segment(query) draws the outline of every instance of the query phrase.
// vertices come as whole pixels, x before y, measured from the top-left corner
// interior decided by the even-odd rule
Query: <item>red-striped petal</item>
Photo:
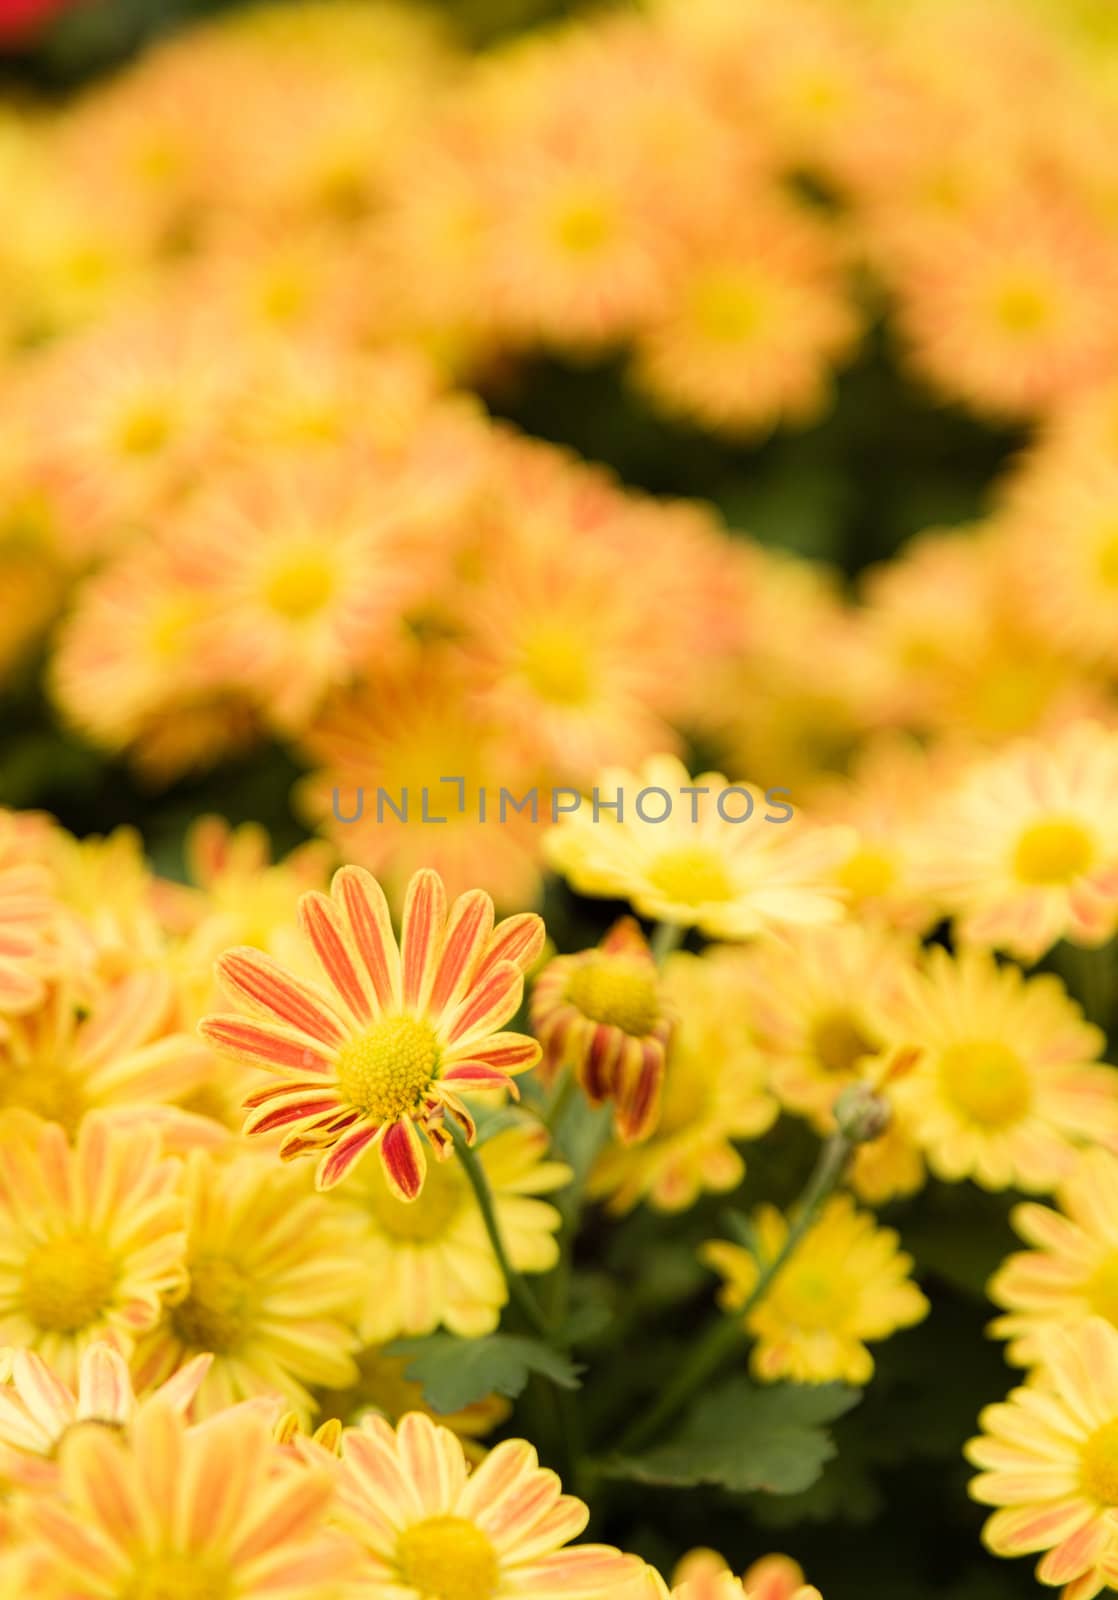
[[[252,1009],[310,1035],[322,1043],[336,1047],[346,1039],[345,1028],[325,996],[286,970],[263,952],[247,947],[227,951],[217,962],[217,972],[223,983]]]
[[[535,913],[521,913],[503,920],[495,929],[476,974],[478,980],[500,962],[512,962],[523,974],[536,961],[542,951],[545,940],[545,927],[542,919]]]
[[[340,902],[348,920],[355,947],[365,967],[381,1010],[392,1009],[398,1001],[400,990],[399,954],[384,891],[374,877],[362,867],[346,866],[335,874],[332,885],[333,894]]]
[[[438,965],[429,1000],[430,1013],[436,1017],[449,1005],[457,1002],[465,991],[474,970],[492,934],[494,915],[493,903],[489,895],[479,889],[460,895],[452,905],[438,960]]]
[[[508,1089],[516,1096],[519,1090],[514,1082],[504,1074],[486,1066],[478,1061],[457,1066],[444,1073],[440,1081],[444,1083],[454,1083],[458,1089],[477,1090]]]
[[[523,978],[519,969],[508,961],[496,965],[480,983],[475,984],[462,1002],[443,1021],[444,1036],[448,1045],[463,1042],[473,1037],[483,1037],[499,1027],[515,1013],[523,993]]]
[[[299,920],[329,981],[357,1021],[368,1024],[376,1015],[366,976],[360,972],[350,945],[341,916],[334,902],[321,893],[313,891],[302,896],[299,905]]]
[[[216,1049],[223,1051],[251,1064],[296,1073],[318,1072],[325,1075],[332,1072],[334,1055],[313,1038],[278,1026],[234,1016],[213,1016],[201,1020],[199,1031],[204,1039]]]
[[[649,1041],[637,1047],[637,1060],[632,1062],[629,1051],[624,1053],[619,1064],[615,1112],[615,1125],[622,1142],[634,1143],[649,1136],[658,1123],[665,1062],[664,1051],[657,1042]]]
[[[411,1119],[403,1118],[386,1129],[380,1144],[380,1149],[384,1172],[388,1185],[396,1197],[404,1201],[413,1201],[421,1191],[426,1171],[426,1160],[421,1139]]]
[[[542,1049],[540,1041],[515,1032],[493,1034],[472,1045],[454,1047],[445,1052],[446,1062],[455,1065],[466,1062],[478,1062],[505,1073],[518,1074],[533,1067],[541,1059]]]
[[[315,1185],[318,1190],[327,1190],[339,1183],[353,1167],[365,1151],[381,1134],[381,1128],[367,1125],[345,1134],[321,1161],[316,1172]]]
[[[301,1096],[296,1099],[268,1108],[261,1108],[253,1113],[246,1119],[243,1128],[244,1135],[262,1134],[332,1112],[338,1108],[337,1098],[320,1097],[316,1099]]]
[[[414,874],[408,886],[401,927],[401,973],[403,1002],[406,1007],[419,1010],[424,1007],[434,974],[436,955],[446,918],[446,894],[441,878],[432,870],[424,869]]]

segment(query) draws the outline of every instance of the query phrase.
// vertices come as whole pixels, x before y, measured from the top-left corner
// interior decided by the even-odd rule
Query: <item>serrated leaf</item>
[[[734,1379],[698,1402],[674,1440],[637,1458],[615,1458],[606,1464],[609,1473],[642,1482],[678,1486],[714,1485],[735,1493],[793,1494],[806,1490],[817,1480],[825,1463],[836,1454],[825,1425],[856,1405],[861,1392],[838,1383],[819,1386],[783,1385],[760,1389],[745,1379]]]
[[[422,1385],[426,1401],[437,1413],[452,1413],[495,1393],[514,1399],[522,1392],[532,1372],[541,1374],[563,1389],[578,1388],[580,1367],[542,1341],[499,1333],[470,1340],[442,1332],[426,1338],[397,1340],[387,1348],[389,1354],[410,1359],[405,1374]]]

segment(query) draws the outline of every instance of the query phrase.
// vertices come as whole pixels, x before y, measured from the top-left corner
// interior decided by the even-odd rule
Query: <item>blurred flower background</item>
[[[1075,1600],[1118,1586],[1118,927],[1118,31],[1110,0],[673,0],[566,10],[541,0],[291,0],[223,6],[136,0],[0,0],[0,1594],[147,1600],[579,1598],[777,1600],[882,1596],[1006,1600],[1051,1584]],[[663,824],[638,797],[676,797]]]

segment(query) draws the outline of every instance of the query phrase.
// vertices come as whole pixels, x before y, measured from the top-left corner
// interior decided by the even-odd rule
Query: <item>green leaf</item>
[[[390,1355],[411,1358],[405,1375],[423,1385],[425,1399],[432,1408],[441,1413],[453,1413],[496,1392],[513,1399],[522,1392],[532,1372],[541,1374],[563,1389],[579,1387],[578,1367],[542,1341],[499,1333],[470,1340],[441,1332],[426,1338],[397,1340],[387,1348]]]
[[[761,1389],[744,1379],[734,1379],[700,1401],[691,1412],[676,1439],[638,1458],[614,1458],[605,1465],[610,1474],[648,1483],[679,1486],[714,1485],[736,1493],[794,1494],[811,1487],[835,1452],[829,1433],[822,1425],[850,1410],[860,1398],[860,1391],[838,1384],[815,1386],[783,1385]]]

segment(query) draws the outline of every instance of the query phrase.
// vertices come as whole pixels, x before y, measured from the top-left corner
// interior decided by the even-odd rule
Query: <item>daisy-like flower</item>
[[[1031,1249],[1008,1256],[987,1286],[989,1297],[1006,1312],[991,1324],[990,1333],[1010,1341],[1006,1354],[1016,1365],[1033,1366],[1044,1360],[1045,1336],[1054,1327],[1069,1327],[1097,1315],[1118,1327],[1118,1156],[1105,1149],[1086,1150],[1056,1192],[1058,1210],[1031,1202],[1016,1206],[1010,1218],[1017,1233]]]
[[[721,1555],[709,1548],[690,1551],[680,1562],[673,1573],[671,1591],[660,1575],[648,1568],[648,1595],[656,1600],[822,1600],[818,1590],[805,1584],[802,1569],[788,1557],[777,1555],[767,1556],[754,1563],[739,1580]]]
[[[45,991],[44,976],[49,965],[46,943],[55,912],[51,875],[44,864],[28,859],[17,815],[0,808],[0,1035],[4,1030],[4,1016],[31,1010],[42,1000]]]
[[[416,1200],[406,1204],[392,1191],[381,1163],[365,1162],[338,1196],[357,1223],[352,1251],[362,1263],[360,1334],[370,1342],[385,1342],[399,1335],[425,1335],[441,1324],[462,1337],[475,1338],[495,1329],[508,1292],[477,1205],[460,1162],[433,1165]],[[563,1162],[546,1160],[548,1136],[540,1125],[505,1128],[478,1146],[478,1158],[487,1179],[503,1244],[515,1271],[532,1273],[549,1271],[557,1261],[558,1210],[539,1197],[564,1186],[572,1175]]]
[[[336,1211],[311,1190],[302,1173],[276,1167],[265,1153],[243,1153],[225,1163],[197,1151],[186,1166],[187,1236],[184,1280],[168,1298],[160,1321],[138,1341],[132,1365],[142,1386],[164,1382],[192,1355],[208,1351],[215,1357],[196,1398],[196,1413],[206,1416],[258,1394],[281,1394],[306,1417],[315,1407],[307,1385],[345,1385],[357,1376],[351,1357],[359,1342],[355,1330],[359,1293],[353,1270],[353,1236]]]
[[[828,395],[831,369],[853,346],[857,324],[842,287],[837,254],[827,233],[803,211],[762,197],[737,214],[732,232],[699,241],[685,257],[662,313],[649,319],[636,344],[635,375],[640,385],[663,409],[692,417],[700,423],[733,436],[768,431],[781,420],[806,421],[820,411]]]
[[[9,1113],[0,1130],[0,1341],[38,1351],[65,1383],[75,1381],[81,1351],[95,1340],[105,1340],[127,1354],[135,1337],[157,1321],[164,1297],[182,1285],[185,1244],[179,1162],[162,1156],[159,1136],[153,1130],[115,1130],[96,1113],[83,1120],[72,1149],[61,1126],[40,1122],[24,1113]]]
[[[1033,963],[1061,938],[1090,947],[1106,942],[1118,926],[1118,735],[1092,723],[1078,723],[1050,739],[1022,741],[970,769],[957,786],[942,795],[937,817],[928,821],[916,874],[923,885],[952,916],[963,940],[1004,950]]]
[[[922,1052],[914,1069],[896,1083],[890,1094],[934,1173],[949,1182],[970,1178],[991,1191],[1015,1186],[1032,1192],[1047,1192],[1072,1170],[1079,1146],[1118,1134],[1118,1072],[1097,1062],[1106,1040],[1100,1030],[1087,1022],[1058,979],[1048,974],[1032,978],[980,951],[964,951],[956,958],[934,946],[921,971],[912,970],[894,1010],[895,1035]]]
[[[367,1600],[396,1600],[405,1596],[439,1600],[606,1600],[639,1574],[639,1564],[612,1548],[598,1545],[569,1546],[586,1526],[590,1512],[582,1502],[564,1494],[557,1475],[540,1468],[534,1447],[520,1439],[502,1441],[473,1473],[469,1472],[460,1440],[421,1413],[410,1413],[395,1429],[376,1416],[343,1435],[341,1475],[338,1480],[336,1520],[364,1549],[353,1592]]]
[[[1045,1384],[1014,1389],[1005,1403],[988,1406],[979,1417],[982,1434],[966,1446],[967,1459],[981,1471],[971,1482],[970,1495],[981,1504],[1000,1508],[987,1520],[982,1537],[993,1554],[1008,1557],[1043,1553],[1035,1571],[1041,1583],[1064,1587],[1065,1600],[1090,1600],[1116,1576],[1113,1548],[1114,1511],[1118,1504],[1118,1330],[1101,1318],[1090,1318],[1080,1325],[1048,1333],[1045,1349]]]
[[[531,1006],[531,1023],[542,1045],[545,1076],[552,1078],[569,1066],[593,1106],[613,1100],[615,1129],[626,1144],[645,1138],[655,1128],[659,1113],[666,1044],[671,1035],[674,1016],[662,996],[655,959],[634,918],[624,917],[615,924],[596,948],[550,961],[536,980]]]
[[[127,1435],[103,1428],[82,1430],[64,1442],[60,1455],[62,1495],[31,1497],[21,1509],[21,1523],[41,1568],[43,1593],[81,1595],[88,1600],[122,1600],[126,1597],[169,1595],[262,1600],[282,1593],[285,1600],[336,1600],[352,1561],[351,1545],[323,1529],[333,1487],[330,1471],[292,1459],[273,1439],[268,1419],[242,1407],[190,1428],[168,1401],[152,1401],[138,1410]]]
[[[547,858],[580,894],[627,898],[641,915],[683,926],[695,926],[710,938],[744,939],[774,925],[823,923],[840,919],[843,893],[833,882],[833,869],[850,850],[853,836],[847,828],[814,828],[790,810],[784,792],[771,806],[750,784],[730,784],[722,774],[711,772],[693,778],[674,756],[651,757],[636,773],[608,768],[597,781],[598,808],[585,801],[545,835]]]
[[[218,962],[219,977],[250,1015],[209,1017],[199,1026],[211,1045],[278,1075],[279,1082],[249,1096],[246,1133],[286,1129],[280,1156],[319,1155],[316,1184],[324,1190],[337,1184],[366,1150],[375,1145],[394,1193],[413,1201],[422,1189],[426,1168],[421,1128],[440,1159],[448,1158],[454,1145],[444,1117],[454,1116],[471,1142],[477,1134],[461,1093],[510,1086],[512,1075],[526,1071],[540,1058],[538,1043],[517,1033],[498,1031],[520,1006],[524,972],[537,958],[545,936],[542,920],[529,912],[494,923],[493,902],[482,890],[467,892],[449,906],[439,874],[421,870],[408,886],[398,946],[384,893],[376,879],[359,867],[343,867],[334,877],[331,898],[311,892],[300,903],[301,924],[331,987],[331,994],[296,977],[264,954],[246,947],[229,952]]]
[[[8,1379],[0,1389],[0,1477],[30,1488],[56,1487],[59,1478],[58,1451],[63,1439],[84,1426],[128,1429],[140,1405],[126,1361],[108,1343],[96,1342],[88,1346],[81,1357],[76,1390],[61,1380],[38,1354],[28,1350],[10,1350],[0,1355],[0,1361],[10,1367]],[[200,1354],[181,1368],[148,1398],[160,1398],[185,1417],[209,1366],[212,1357]]]
[[[60,1123],[72,1138],[85,1114],[95,1108],[109,1109],[171,1102],[204,1082],[209,1072],[209,1051],[195,1036],[167,1030],[175,1000],[174,985],[166,971],[140,970],[103,987],[89,1005],[68,981],[53,985],[39,1010],[13,1020],[0,1044],[0,1107],[21,1107],[45,1119]]]
[[[848,1195],[833,1195],[818,1218],[745,1326],[756,1341],[751,1356],[752,1371],[761,1380],[825,1383],[836,1379],[863,1386],[873,1375],[874,1363],[866,1344],[922,1321],[930,1308],[925,1297],[909,1276],[913,1260],[900,1249],[896,1232],[877,1227],[872,1216],[857,1211]],[[760,1274],[757,1259],[744,1247],[716,1240],[702,1248],[701,1258],[725,1279],[719,1302],[731,1315],[745,1304]],[[774,1207],[764,1206],[753,1215],[754,1228],[763,1263],[775,1259],[787,1236],[788,1222]]]
[[[675,951],[665,962],[660,988],[675,1021],[668,1045],[658,1119],[650,1136],[640,1145],[613,1145],[602,1154],[591,1173],[588,1189],[594,1197],[607,1197],[610,1210],[624,1213],[643,1200],[663,1212],[678,1212],[693,1206],[702,1192],[724,1193],[737,1187],[746,1171],[735,1142],[758,1137],[774,1123],[779,1105],[767,1086],[766,1066],[752,1035],[752,1004],[744,978],[741,952],[729,948],[708,950],[702,957]]]

